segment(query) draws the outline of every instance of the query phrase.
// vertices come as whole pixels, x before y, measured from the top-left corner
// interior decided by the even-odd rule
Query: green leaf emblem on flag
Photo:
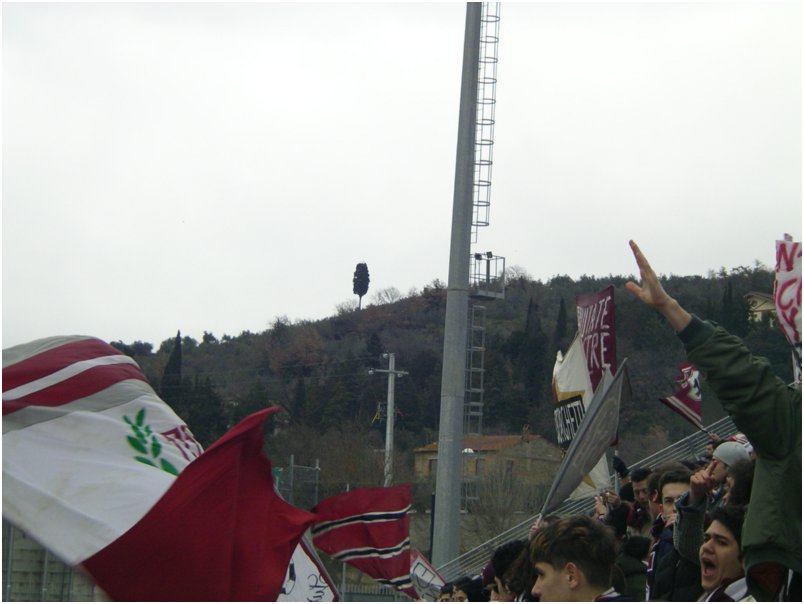
[[[123,416],[124,421],[129,425],[134,435],[128,435],[127,440],[129,444],[139,455],[135,455],[134,459],[139,462],[153,467],[157,467],[177,477],[179,472],[172,464],[165,459],[161,459],[162,446],[157,437],[153,432],[150,426],[145,424],[145,409],[143,408],[138,412],[133,422],[128,416]]]

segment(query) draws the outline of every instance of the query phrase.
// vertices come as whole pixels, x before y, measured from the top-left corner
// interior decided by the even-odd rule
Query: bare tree
[[[476,478],[475,487],[477,498],[467,501],[468,514],[466,518],[466,529],[480,544],[517,524],[524,515],[532,515],[536,513],[544,500],[550,485],[546,483],[525,480],[512,474],[507,468],[505,460],[501,459],[490,467],[488,472]]]
[[[372,296],[372,300],[375,304],[380,305],[392,303],[402,299],[403,297],[400,291],[395,287],[391,286],[378,291]]]

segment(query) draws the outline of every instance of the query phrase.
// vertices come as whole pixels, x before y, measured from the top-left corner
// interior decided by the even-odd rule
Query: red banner
[[[589,375],[593,390],[596,390],[607,366],[613,375],[617,371],[615,321],[614,286],[610,286],[595,294],[585,295],[576,297],[576,306],[578,322],[578,330],[582,339]]]

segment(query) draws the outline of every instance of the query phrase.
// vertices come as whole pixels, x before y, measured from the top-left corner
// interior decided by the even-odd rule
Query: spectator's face
[[[468,598],[467,594],[462,590],[458,588],[454,588],[453,592],[453,596],[451,601],[456,602],[467,602]]]
[[[542,601],[572,601],[572,592],[568,581],[563,570],[556,569],[551,565],[544,562],[536,562],[535,567],[537,577],[536,581],[530,594]]]
[[[723,484],[726,478],[728,466],[721,461],[715,458],[709,465],[708,469],[710,472],[715,483],[719,485]]]
[[[637,502],[643,507],[647,508],[649,502],[648,489],[648,484],[646,479],[642,481],[637,481],[633,483],[633,487],[635,500]]]
[[[676,512],[676,500],[689,489],[689,483],[668,483],[663,486],[662,491],[662,497],[661,501],[662,505],[662,513],[665,520],[668,520],[675,516]]]
[[[742,577],[744,573],[742,564],[739,558],[740,551],[739,546],[732,533],[720,521],[714,520],[704,534],[704,541],[699,550],[699,557],[701,569],[701,584],[704,590],[708,592],[713,590],[726,580],[732,580]]]

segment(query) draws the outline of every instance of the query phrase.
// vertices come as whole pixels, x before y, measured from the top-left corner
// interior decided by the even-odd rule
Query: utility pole
[[[389,366],[388,370],[378,369],[370,369],[368,374],[379,373],[388,373],[388,380],[386,418],[385,463],[384,468],[384,487],[390,487],[393,479],[393,460],[395,405],[394,401],[395,389],[395,380],[396,376],[401,377],[408,374],[408,372],[395,369],[395,357],[394,353],[383,353],[382,358],[388,358]]]
[[[438,568],[460,555],[460,522],[464,404],[466,391],[466,374],[469,274],[471,244],[479,55],[482,6],[480,2],[467,2],[454,190],[450,254],[444,341],[435,508],[432,562]]]

